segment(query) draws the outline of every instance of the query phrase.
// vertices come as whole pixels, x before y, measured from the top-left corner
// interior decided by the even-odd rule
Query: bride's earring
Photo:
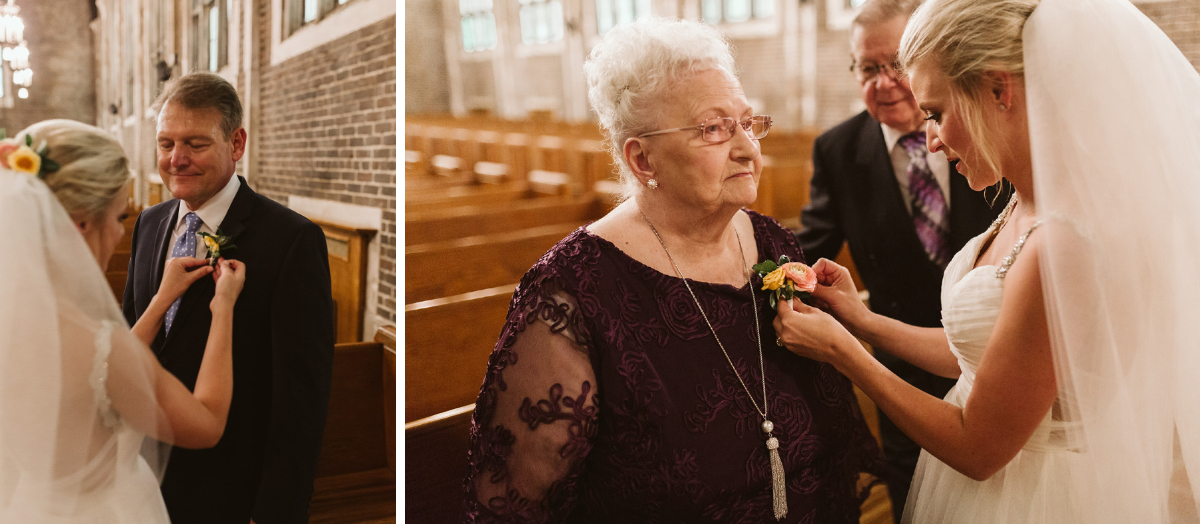
[[[654,179],[652,178],[647,181],[647,186],[651,189],[657,189],[658,185],[658,182]]]
[[[1006,111],[1008,107],[1007,106],[1006,104],[1001,103],[999,106],[1001,111]]]

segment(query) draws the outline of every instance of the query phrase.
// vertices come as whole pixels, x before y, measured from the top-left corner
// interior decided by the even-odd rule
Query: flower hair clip
[[[58,171],[61,167],[52,159],[48,158],[49,151],[47,143],[43,140],[38,147],[34,150],[32,135],[26,134],[24,144],[15,139],[4,138],[4,132],[0,129],[0,165],[17,172],[36,176],[40,179],[44,179],[47,174]]]
[[[780,300],[790,300],[794,298],[799,298],[803,301],[811,297],[817,283],[816,275],[812,268],[800,262],[792,262],[787,255],[781,255],[777,263],[768,259],[751,267],[762,279],[763,283],[762,290],[769,290],[774,292],[768,295],[770,308],[776,308]]]

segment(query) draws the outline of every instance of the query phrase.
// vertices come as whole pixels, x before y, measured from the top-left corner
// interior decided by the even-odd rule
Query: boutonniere
[[[33,148],[32,136],[26,133],[23,145],[17,140],[4,138],[5,133],[0,130],[0,165],[18,172],[36,176],[42,179],[49,173],[57,172],[61,168],[56,162],[48,157],[49,150],[46,141],[42,141],[37,148]]]
[[[233,237],[224,235],[219,227],[215,236],[205,232],[197,233],[208,250],[209,265],[213,266],[225,251],[236,249],[236,245],[232,244]]]
[[[781,255],[778,262],[767,260],[751,267],[763,280],[762,290],[769,290],[773,292],[769,294],[769,304],[772,309],[776,308],[779,301],[797,298],[804,300],[810,297],[817,284],[815,272],[807,265],[797,262],[792,262],[787,255]]]

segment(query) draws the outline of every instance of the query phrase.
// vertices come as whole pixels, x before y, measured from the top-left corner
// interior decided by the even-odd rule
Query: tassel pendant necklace
[[[756,411],[762,418],[761,430],[765,436],[765,443],[768,451],[772,482],[773,512],[777,521],[787,515],[787,505],[784,470],[778,453],[779,441],[773,434],[774,425],[768,418],[768,407],[762,346],[761,341],[761,332],[753,286],[750,282],[750,271],[746,264],[742,240],[735,226],[734,229],[742,259],[743,273],[746,277],[751,296],[751,305],[754,313],[756,338],[760,360],[760,374],[762,385],[763,406],[760,407],[723,346],[700,303],[666,246],[663,240],[650,220],[642,212],[642,216],[662,246],[676,273],[683,282],[715,339],[731,368],[746,392]]]

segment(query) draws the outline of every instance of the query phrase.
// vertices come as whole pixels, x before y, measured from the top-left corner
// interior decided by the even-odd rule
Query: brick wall
[[[28,99],[13,99],[13,107],[0,109],[0,127],[5,128],[10,136],[32,124],[45,119],[64,118],[94,124],[96,117],[96,97],[93,47],[89,23],[91,16],[88,0],[43,0],[20,2],[20,14],[25,26],[24,37],[30,52],[30,65],[34,72]],[[11,82],[6,78],[5,90],[11,87]]]
[[[367,313],[394,324],[396,320],[396,63],[396,19],[391,17],[276,65],[270,66],[270,45],[264,40],[260,46],[262,67],[260,81],[259,170],[254,182],[256,191],[284,203],[290,194],[383,209],[383,227],[380,234],[380,262],[377,303],[367,305]],[[270,27],[269,3],[263,1],[258,12],[264,27]]]
[[[1194,67],[1200,68],[1200,0],[1173,0],[1175,1],[1135,3],[1136,6],[1161,28],[1164,32],[1180,49]]]

